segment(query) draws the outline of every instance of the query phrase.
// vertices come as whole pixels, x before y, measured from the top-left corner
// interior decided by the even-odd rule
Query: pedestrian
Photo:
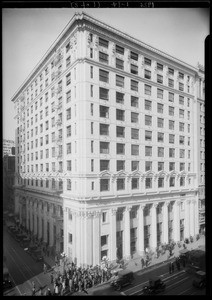
[[[175,264],[171,263],[172,270],[172,274],[174,271],[174,265]]]
[[[185,259],[184,257],[182,260],[183,267],[185,268],[186,264]]]
[[[40,287],[38,293],[39,297],[40,296],[44,295],[42,293],[42,287]]]
[[[172,263],[170,261],[169,266],[169,274],[173,273],[172,272]]]
[[[54,277],[52,272],[50,275],[50,278],[51,284],[54,283]]]
[[[145,263],[143,257],[141,259],[141,264],[143,270]]]
[[[47,291],[46,295],[48,296],[52,296],[52,294],[50,288],[48,288]]]
[[[45,275],[47,272],[47,267],[45,263],[44,262],[43,271]]]
[[[148,265],[148,260],[147,258],[145,262],[147,268]]]

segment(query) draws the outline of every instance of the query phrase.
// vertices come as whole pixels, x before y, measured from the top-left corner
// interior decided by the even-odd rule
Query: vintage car
[[[8,289],[13,287],[14,285],[11,278],[10,277],[8,269],[4,264],[3,271],[3,289],[4,291]]]
[[[159,276],[156,276],[149,279],[149,285],[144,286],[143,289],[143,293],[146,294],[156,294],[164,291],[166,287],[165,283],[162,280]]]
[[[127,270],[122,270],[118,272],[114,279],[112,280],[110,284],[114,289],[120,291],[122,287],[127,285],[132,284],[132,283],[134,279],[134,275],[132,271],[125,269]]]
[[[200,270],[195,273],[195,277],[192,283],[193,286],[199,288],[204,288],[206,285],[206,273],[203,271]]]

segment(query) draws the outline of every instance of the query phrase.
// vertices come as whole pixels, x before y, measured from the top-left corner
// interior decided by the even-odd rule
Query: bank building
[[[203,89],[203,76],[200,83],[199,69],[142,42],[84,13],[76,13],[54,43],[48,50],[12,98],[16,111],[16,169],[15,192],[15,211],[21,224],[52,249],[54,253],[63,251],[78,265],[98,265],[104,255],[111,261],[121,258],[128,259],[135,255],[142,255],[146,248],[154,250],[159,245],[173,240],[177,242],[199,233],[198,187],[199,131],[197,120],[197,99],[199,95],[199,88]]]

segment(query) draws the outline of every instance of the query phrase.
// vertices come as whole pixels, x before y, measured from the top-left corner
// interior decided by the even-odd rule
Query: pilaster
[[[130,243],[130,211],[132,207],[133,206],[128,206],[125,208],[124,215],[124,248],[123,246],[124,254],[124,258],[128,260],[131,258]]]

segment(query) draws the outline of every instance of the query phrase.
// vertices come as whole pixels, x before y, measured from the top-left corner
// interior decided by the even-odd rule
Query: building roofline
[[[151,51],[175,62],[182,65],[183,66],[188,68],[197,73],[199,72],[198,67],[195,67],[162,51],[155,48],[122,31],[105,23],[98,19],[91,16],[84,12],[78,13],[80,12],[76,12],[56,39],[42,57],[27,77],[21,85],[16,91],[11,98],[12,103],[13,102],[25,85],[37,70],[42,63],[55,47],[57,44],[74,23],[75,21],[80,19],[80,20],[84,19],[111,31],[115,32],[119,37],[121,33],[123,38],[126,38],[143,47]]]

